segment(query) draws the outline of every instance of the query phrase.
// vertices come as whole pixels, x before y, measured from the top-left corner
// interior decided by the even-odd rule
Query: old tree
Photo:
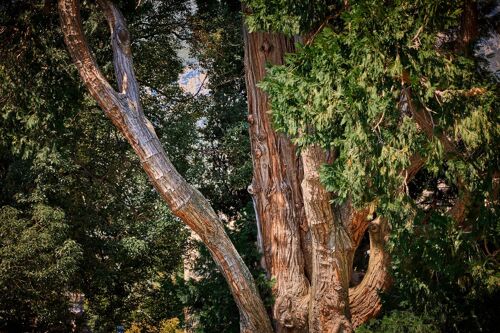
[[[247,1],[243,8],[248,26],[244,30],[248,116],[254,172],[249,191],[254,199],[263,265],[272,283],[273,302],[271,315],[267,312],[251,274],[225,232],[222,221],[205,197],[178,173],[163,149],[151,123],[144,115],[132,61],[131,39],[124,18],[116,5],[108,0],[97,1],[109,25],[117,87],[113,87],[100,70],[85,39],[77,0],[59,0],[59,9],[65,42],[82,79],[93,98],[132,146],[151,182],[173,212],[200,237],[225,277],[240,312],[241,332],[349,332],[377,314],[382,306],[378,294],[390,285],[386,247],[391,228],[411,223],[428,224],[434,219],[450,219],[457,227],[467,231],[484,220],[497,218],[498,198],[498,94],[494,79],[474,62],[472,41],[478,38],[482,21],[475,1],[458,2],[452,5],[445,1],[388,1],[383,6],[372,1]],[[369,265],[361,283],[350,287],[356,250],[367,231],[370,239]],[[275,65],[265,74],[267,64]],[[427,201],[430,192],[436,199]]]

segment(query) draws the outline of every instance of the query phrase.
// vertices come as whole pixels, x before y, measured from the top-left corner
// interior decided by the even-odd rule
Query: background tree
[[[186,244],[186,231],[163,206],[156,193],[147,186],[146,179],[136,165],[136,157],[128,152],[124,139],[113,129],[82,88],[65,50],[54,0],[35,2],[6,2],[1,5],[0,95],[2,99],[0,125],[1,166],[0,171],[0,204],[2,213],[1,254],[2,273],[0,284],[4,294],[0,302],[0,327],[10,330],[51,329],[69,330],[69,293],[84,293],[86,321],[94,331],[111,331],[118,323],[142,319],[140,310],[155,297],[158,283],[170,280],[172,272],[178,270]],[[182,106],[156,102],[148,111],[162,123],[169,123],[170,131],[163,139],[171,148],[179,166],[187,167],[186,152],[195,140],[184,140],[183,145],[171,144],[180,135],[194,132],[196,117],[183,111]],[[179,41],[170,40],[172,57],[160,64],[155,63],[155,71],[162,67],[169,69],[154,76],[152,66],[144,65],[145,76],[163,83],[162,89],[169,89],[172,96],[183,97],[177,83],[177,73],[182,66],[174,51],[180,48]],[[105,60],[109,54],[108,33],[102,24],[103,18],[96,14],[91,4],[84,4],[81,9],[91,41],[104,45],[96,57]],[[162,45],[169,28],[158,30],[155,39],[146,35],[147,30],[136,28],[143,37],[140,46],[151,48],[143,60],[147,65],[156,56],[153,51]],[[157,23],[152,7],[143,7],[143,11],[130,11],[132,23],[147,19]],[[179,316],[182,310],[181,304],[164,303],[162,319]],[[183,15],[182,6],[173,2],[170,9]],[[109,62],[103,61],[104,67],[109,69]],[[171,73],[167,81],[166,73]]]

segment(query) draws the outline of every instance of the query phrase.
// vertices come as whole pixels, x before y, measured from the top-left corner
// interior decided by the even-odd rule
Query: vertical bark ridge
[[[59,7],[62,29],[68,49],[87,88],[93,97],[128,141],[138,156],[144,169],[157,191],[168,204],[172,211],[194,231],[198,234],[209,250],[225,277],[240,311],[240,322],[241,332],[272,332],[271,324],[250,272],[226,234],[222,223],[210,205],[200,192],[186,182],[171,163],[161,145],[151,125],[141,112],[136,78],[133,73],[129,37],[124,31],[126,24],[117,8],[110,1],[100,1],[105,15],[111,27],[112,35],[119,39],[119,43],[112,38],[115,66],[121,93],[115,91],[101,73],[92,56],[81,27],[79,12],[79,2],[75,0],[59,0]]]
[[[280,34],[262,33],[249,33],[245,28],[244,32],[245,50],[245,65],[248,107],[249,111],[248,117],[254,174],[252,184],[248,189],[254,198],[256,213],[259,219],[265,265],[270,276],[274,281],[273,290],[274,297],[273,314],[277,332],[307,332],[307,312],[309,296],[309,283],[305,275],[305,263],[301,247],[300,229],[305,223],[300,185],[300,162],[291,141],[282,134],[278,134],[272,129],[267,95],[255,85],[265,76],[265,67],[267,63],[282,64],[284,54],[293,50],[292,41]]]
[[[348,296],[350,263],[352,248],[351,239],[344,225],[339,220],[335,219],[330,200],[330,194],[320,182],[319,169],[326,160],[325,151],[318,146],[312,145],[303,150],[301,155],[304,169],[304,178],[302,182],[302,188],[306,215],[312,238],[312,265],[311,296],[309,310],[309,324],[310,332],[352,332],[352,326],[350,321],[349,300]]]

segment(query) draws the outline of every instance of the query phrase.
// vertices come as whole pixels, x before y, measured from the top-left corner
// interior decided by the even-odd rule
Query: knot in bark
[[[253,125],[254,121],[254,116],[250,114],[247,116],[247,120],[250,125]]]
[[[273,47],[271,43],[267,40],[264,40],[263,44],[262,42],[261,51],[263,52],[267,55],[268,54],[272,51]]]
[[[125,44],[129,42],[129,33],[127,29],[123,27],[118,27],[117,30],[117,35],[118,39],[121,44]]]
[[[130,42],[130,37],[128,29],[124,27],[120,26],[118,26],[116,32],[116,37],[118,44],[123,52],[128,56],[130,57],[131,55]]]

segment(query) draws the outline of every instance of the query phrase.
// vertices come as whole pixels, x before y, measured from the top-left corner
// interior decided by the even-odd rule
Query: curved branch
[[[378,218],[371,222],[369,227],[370,241],[370,255],[368,269],[366,274],[359,285],[349,290],[349,300],[353,327],[357,327],[374,317],[380,312],[382,304],[380,300],[379,293],[388,289],[390,285],[391,281],[388,269],[390,258],[385,249],[385,245],[389,235],[390,229],[386,219]]]
[[[68,49],[87,88],[93,97],[128,141],[138,156],[144,169],[155,188],[174,213],[178,217],[199,235],[226,278],[240,312],[240,320],[241,332],[272,332],[271,324],[250,272],[226,234],[222,223],[206,199],[179,174],[166,155],[154,130],[141,111],[137,82],[133,72],[129,38],[125,22],[119,11],[110,1],[99,0],[111,28],[115,67],[120,93],[115,91],[101,73],[91,54],[81,27],[78,0],[59,0],[59,7],[62,29]]]

